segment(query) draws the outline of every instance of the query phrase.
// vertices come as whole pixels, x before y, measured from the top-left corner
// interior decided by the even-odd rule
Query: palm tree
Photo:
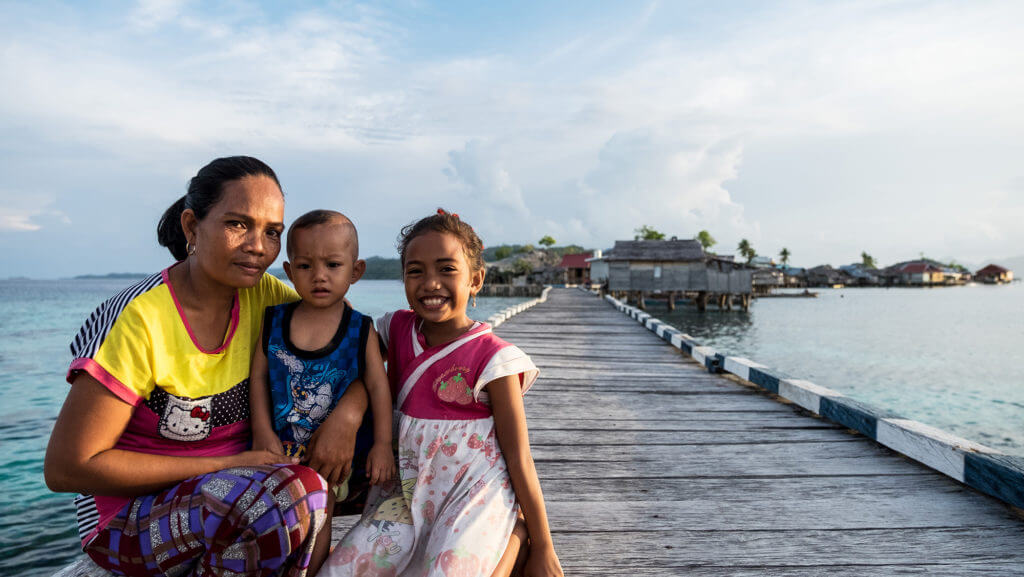
[[[635,235],[634,240],[664,240],[666,235],[659,231],[648,225],[643,225],[634,231]]]
[[[788,265],[790,255],[790,251],[784,247],[779,254],[781,263],[785,266],[789,266]]]
[[[874,258],[863,250],[861,255],[862,259],[862,266],[867,269],[877,269],[876,264]]]
[[[716,244],[717,242],[710,234],[707,230],[701,230],[698,234],[696,238],[701,245],[704,251],[708,252],[710,248]]]
[[[738,246],[738,250],[741,255],[742,256],[747,259],[747,263],[750,263],[752,259],[756,256],[756,252],[751,245],[747,239],[742,239]]]

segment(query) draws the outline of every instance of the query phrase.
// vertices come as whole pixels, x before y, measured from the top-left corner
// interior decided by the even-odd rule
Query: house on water
[[[602,250],[598,249],[593,251],[593,256],[585,260],[590,265],[590,279],[591,283],[603,284],[607,281],[609,273],[608,264],[604,257]]]
[[[752,269],[731,260],[707,255],[696,239],[673,240],[648,240],[616,241],[614,247],[604,258],[608,265],[608,290],[614,293],[630,294],[643,308],[645,296],[655,293],[665,294],[668,298],[669,307],[674,308],[674,297],[684,295],[693,297],[699,309],[703,311],[708,302],[716,302],[720,308],[731,308],[734,298],[738,298],[741,307],[748,309],[752,292]]]
[[[995,284],[1008,283],[1013,280],[1013,271],[994,264],[991,264],[975,272],[974,279],[985,284]]]
[[[585,253],[567,254],[563,255],[562,260],[557,267],[563,271],[564,279],[564,284],[568,285],[589,283],[591,278],[590,273],[590,268],[591,264],[588,260],[593,256],[590,251]]]

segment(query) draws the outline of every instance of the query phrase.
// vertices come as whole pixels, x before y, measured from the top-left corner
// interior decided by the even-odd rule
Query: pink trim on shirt
[[[72,384],[77,371],[84,371],[102,384],[116,396],[125,402],[133,406],[138,406],[144,399],[127,387],[98,363],[90,358],[78,358],[73,360],[69,368],[67,378],[68,382]]]
[[[178,313],[193,343],[199,351],[208,354],[218,354],[225,350],[229,345],[234,335],[239,323],[239,314],[240,310],[239,297],[236,289],[231,312],[231,320],[228,334],[222,345],[212,351],[204,349],[200,344],[194,334],[169,278],[169,270],[181,263],[177,263],[163,270],[161,274],[164,282],[168,288]]]

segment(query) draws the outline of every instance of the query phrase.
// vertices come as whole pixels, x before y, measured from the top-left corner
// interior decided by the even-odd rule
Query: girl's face
[[[278,256],[281,246],[281,235],[283,231],[284,201],[280,189],[271,178],[262,175],[246,177],[224,184],[222,198],[212,207],[201,222],[189,208],[182,213],[182,226],[188,240],[197,247],[194,253],[187,258],[209,279],[226,287],[245,288],[255,286],[266,270]]]
[[[429,231],[412,238],[405,250],[404,280],[406,295],[410,306],[426,323],[462,325],[467,323],[466,307],[469,298],[480,290],[484,279],[485,270],[473,271],[465,254],[461,241],[451,234]]]

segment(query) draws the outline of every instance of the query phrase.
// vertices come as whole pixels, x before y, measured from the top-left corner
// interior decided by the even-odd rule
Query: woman
[[[158,226],[158,239],[179,262],[116,295],[98,308],[85,323],[71,346],[74,358],[67,377],[73,385],[56,422],[46,454],[45,479],[51,490],[84,493],[75,499],[84,551],[101,567],[125,575],[141,575],[305,575],[315,536],[326,519],[324,481],[314,470],[265,451],[249,451],[248,377],[250,360],[265,306],[297,299],[294,291],[264,271],[279,255],[285,203],[277,177],[268,165],[248,156],[215,159],[190,180],[188,192],[165,212]],[[317,434],[326,441],[311,446],[310,466],[319,469],[324,463],[348,463],[367,402],[365,389],[352,387],[337,408],[347,415],[331,428],[321,427]]]

